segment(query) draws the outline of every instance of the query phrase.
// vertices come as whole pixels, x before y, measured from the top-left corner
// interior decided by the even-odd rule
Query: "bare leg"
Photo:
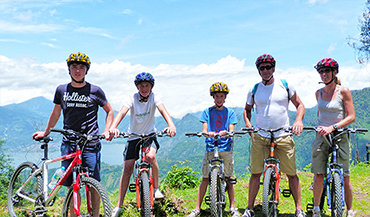
[[[248,201],[248,208],[251,210],[253,210],[254,205],[256,196],[257,196],[259,190],[260,184],[260,178],[262,173],[257,173],[259,174],[252,174],[250,178],[249,184]]]
[[[127,192],[128,187],[130,179],[130,177],[133,172],[135,161],[134,159],[129,159],[131,160],[126,160],[124,163],[124,167],[122,175],[120,180],[119,191],[119,195],[118,200],[117,207],[122,207],[126,192]]]
[[[321,198],[321,197],[323,190],[323,186],[324,174],[315,174],[314,182],[313,187],[314,205],[315,206],[319,206]]]
[[[348,176],[346,177],[344,177],[344,185],[345,197],[345,201],[347,209],[347,210],[351,210],[352,209],[353,195],[353,189],[350,181],[350,177]]]
[[[198,193],[196,205],[196,209],[200,211],[201,205],[204,197],[207,190],[207,187],[209,183],[209,179],[203,177],[199,188]]]
[[[290,176],[292,175],[287,175],[289,180],[289,187],[290,189],[295,202],[296,211],[301,210],[302,210],[301,203],[301,191],[300,182],[298,176],[296,175]]]

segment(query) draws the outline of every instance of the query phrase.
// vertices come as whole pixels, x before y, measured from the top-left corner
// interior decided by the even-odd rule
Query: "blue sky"
[[[140,1],[56,0],[0,0],[0,100],[0,106],[20,102],[41,95],[52,100],[56,85],[69,81],[65,61],[70,53],[79,51],[88,54],[93,64],[86,80],[97,84],[104,89],[115,110],[120,110],[123,95],[136,92],[133,82],[134,75],[142,71],[150,71],[155,77],[157,82],[154,91],[161,95],[172,116],[180,117],[187,113],[201,110],[213,104],[207,90],[213,82],[222,81],[229,85],[231,91],[227,102],[229,106],[244,106],[247,90],[260,79],[254,66],[255,58],[264,53],[271,53],[277,61],[277,75],[285,78],[294,85],[307,107],[315,106],[314,94],[319,78],[312,67],[322,58],[331,57],[337,60],[341,67],[339,76],[343,81],[343,85],[353,89],[358,89],[370,86],[369,66],[357,64],[354,50],[347,45],[348,37],[359,37],[359,20],[365,8],[365,0],[317,0],[225,1],[145,0]]]

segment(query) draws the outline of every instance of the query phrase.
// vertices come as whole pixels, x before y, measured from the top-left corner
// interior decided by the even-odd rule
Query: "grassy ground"
[[[164,192],[166,195],[166,201],[160,205],[156,205],[157,216],[175,216],[173,217],[187,216],[195,206],[198,191],[197,187],[193,189],[181,190],[170,189]],[[353,206],[357,217],[361,217],[370,216],[370,166],[366,166],[363,164],[352,168],[351,169],[351,180],[354,191]],[[249,177],[243,177],[238,179],[238,182],[235,186],[235,203],[239,211],[241,215],[244,211],[248,202],[247,198],[249,187],[248,185]],[[308,217],[312,214],[306,211],[306,206],[308,203],[312,203],[312,190],[309,189],[313,179],[313,175],[309,172],[299,172],[298,176],[300,179],[302,191],[302,206]],[[294,201],[292,197],[285,198],[281,194],[278,208],[280,217],[294,217],[295,210]],[[137,212],[135,204],[135,193],[128,193],[125,202],[125,210],[121,216],[140,216]],[[262,186],[256,199],[255,210],[256,217],[262,217]],[[202,207],[201,217],[210,216],[209,206],[204,203],[203,202]],[[281,182],[281,189],[285,189],[288,188],[288,184],[287,177],[283,175]],[[229,212],[229,206],[227,203],[224,216],[231,216]],[[116,195],[111,195],[111,200],[113,204],[116,204]],[[329,210],[325,210],[323,217],[330,216]]]
[[[161,204],[156,204],[154,213],[159,217],[180,217],[187,216],[195,206],[198,189],[192,189],[182,190],[168,189],[164,191],[166,198]],[[351,168],[351,180],[354,191],[354,197],[353,206],[357,217],[361,217],[370,216],[370,166],[362,164]],[[249,176],[244,177],[239,177],[238,182],[235,186],[235,203],[241,215],[243,213],[247,203],[247,197],[249,188],[248,186]],[[310,185],[313,179],[313,175],[309,172],[299,172],[298,176],[300,179],[302,191],[302,206],[304,211],[306,212],[306,206],[308,203],[312,203],[312,191],[310,190]],[[294,202],[292,197],[286,198],[280,195],[279,210],[279,216],[284,217],[294,217],[295,209]],[[133,217],[140,216],[136,207],[136,198],[135,193],[128,193],[125,199],[124,207],[124,211],[121,216],[128,216]],[[255,209],[256,217],[262,216],[262,210],[261,206],[262,200],[262,186],[256,199]],[[60,198],[53,207],[49,207],[50,212],[48,214],[51,216],[60,216],[58,212],[61,208],[63,202]],[[6,206],[6,202],[3,200],[0,204],[0,216],[8,216]],[[204,203],[203,202],[202,207],[201,217],[210,216],[209,206]],[[118,193],[116,192],[110,194],[110,198],[113,208],[117,202]],[[288,182],[286,176],[283,176],[281,183],[281,189],[288,188]],[[230,216],[229,210],[229,206],[227,203],[224,216]],[[327,210],[323,217],[331,215]],[[311,213],[307,213],[307,217],[311,217]]]

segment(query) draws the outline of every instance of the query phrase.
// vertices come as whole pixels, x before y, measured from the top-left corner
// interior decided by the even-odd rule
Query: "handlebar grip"
[[[305,126],[304,125],[303,130],[316,130],[316,127],[310,126]]]

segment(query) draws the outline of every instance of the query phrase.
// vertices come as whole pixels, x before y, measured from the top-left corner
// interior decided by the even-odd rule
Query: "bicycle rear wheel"
[[[80,209],[79,211],[81,215],[85,217],[96,216],[111,217],[111,206],[108,195],[107,195],[106,191],[103,187],[98,181],[93,178],[89,177],[80,177],[80,189],[78,192],[79,205]],[[63,206],[62,212],[64,217],[72,216],[70,212],[74,212],[74,206],[73,187],[70,187],[66,196]],[[99,206],[96,205],[96,209],[92,204],[99,204]],[[97,199],[96,195],[100,196]],[[95,198],[91,195],[94,194]]]
[[[149,175],[146,171],[142,171],[139,178],[141,182],[140,183],[140,190],[141,214],[142,217],[150,217],[151,215],[151,207],[150,188],[150,184]]]
[[[24,162],[17,167],[11,178],[9,185],[7,197],[7,204],[9,215],[13,217],[20,216],[31,216],[34,211],[35,207],[35,203],[21,197],[20,195],[25,196],[33,200],[42,199],[37,197],[42,194],[42,173],[38,174],[30,179],[23,187],[21,191],[17,195],[17,192],[31,175],[38,167],[34,164],[30,162]]]
[[[270,167],[266,170],[263,182],[263,200],[262,207],[263,213],[265,217],[277,217],[277,203],[275,203],[276,197],[276,184],[275,173],[274,168]]]
[[[223,196],[222,195],[222,191],[221,180],[219,176],[219,168],[215,167],[214,166],[211,170],[210,176],[209,191],[210,198],[211,214],[212,217],[221,217],[222,215],[222,206],[223,208],[222,200]]]
[[[334,217],[342,217],[343,213],[342,204],[342,186],[341,179],[340,175],[336,172],[334,172],[333,175],[333,180],[331,184],[331,216]]]

